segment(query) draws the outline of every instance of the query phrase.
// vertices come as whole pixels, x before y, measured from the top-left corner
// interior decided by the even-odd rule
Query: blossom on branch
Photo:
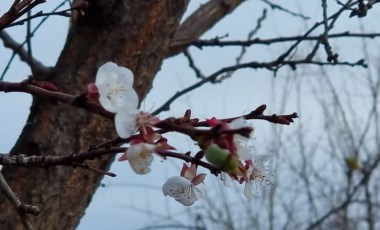
[[[181,172],[181,176],[176,176],[169,178],[163,186],[163,195],[173,197],[177,201],[186,206],[191,206],[198,198],[205,198],[205,192],[200,187],[196,187],[204,181],[206,174],[202,174],[196,175],[196,165],[192,164],[189,168],[185,163]]]
[[[252,157],[251,160],[246,161],[246,167],[248,167],[246,177],[242,179],[245,180],[245,183],[244,194],[248,200],[250,198],[253,196],[253,182],[257,182],[262,183],[268,180],[267,178],[266,167],[265,163],[269,160],[272,156],[268,154],[261,154]]]
[[[249,125],[245,119],[241,117],[233,120],[232,122],[228,123],[222,120],[214,118],[207,120],[208,124],[214,128],[220,127],[221,131],[234,131],[217,137],[214,141],[214,143],[209,145],[208,147],[204,149],[206,159],[216,167],[230,174],[234,179],[238,179],[238,177],[242,176],[247,172],[242,162],[251,159],[251,147],[248,143],[251,137],[253,132],[253,128]]]
[[[248,143],[250,139],[253,135],[253,130],[250,134],[249,138],[241,135],[239,134],[234,134],[233,137],[233,143],[234,145],[239,159],[245,161],[251,159],[251,152],[250,147]],[[239,118],[234,120],[230,123],[230,129],[237,129],[242,128],[250,126],[244,118]]]
[[[133,171],[138,174],[145,174],[150,172],[151,171],[150,167],[152,162],[153,162],[153,154],[156,148],[156,146],[151,144],[141,143],[137,144],[135,144],[130,146],[126,152],[117,160],[121,161],[128,160]]]
[[[137,110],[124,110],[126,111],[121,111],[115,114],[115,118],[114,119],[116,131],[121,138],[127,138],[132,135],[137,131],[137,124],[136,122]]]
[[[138,103],[138,97],[133,87],[133,80],[134,82],[133,73],[127,68],[121,67],[112,62],[108,62],[99,67],[97,72],[96,79],[95,83],[98,89],[100,95],[99,100],[100,104],[108,111],[116,113],[127,110],[131,109],[136,110]]]
[[[251,128],[250,133],[238,131],[249,128],[249,125],[245,119],[241,117],[233,120],[229,123],[213,118],[207,121],[210,126],[214,127],[219,126],[224,131],[233,130],[237,132],[225,134],[215,139],[214,144],[211,144],[204,150],[206,159],[216,167],[222,170],[221,175],[221,179],[225,185],[228,185],[228,180],[232,178],[242,183],[245,182],[244,194],[247,198],[251,198],[253,194],[253,182],[262,182],[267,181],[267,177],[265,163],[272,157],[269,155],[252,155],[252,146],[248,143],[253,134],[253,128]]]
[[[139,135],[135,138],[131,140],[131,146],[127,150],[117,161],[123,161],[128,160],[133,171],[138,174],[145,174],[151,172],[150,166],[154,159],[153,154],[158,154],[159,152],[169,150],[175,148],[168,144],[166,138],[159,138],[154,144],[153,142],[149,143],[144,142]]]
[[[134,82],[133,73],[127,68],[118,66],[118,65],[112,62],[107,62],[100,67],[97,72],[95,84],[99,93],[99,102],[103,108],[110,112],[116,113],[115,118],[115,125],[118,135],[122,138],[126,138],[132,135],[136,130],[136,118],[138,111],[138,98],[137,94],[133,88],[133,80]]]

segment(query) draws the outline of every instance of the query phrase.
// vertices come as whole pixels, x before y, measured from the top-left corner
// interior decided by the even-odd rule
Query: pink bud
[[[123,161],[128,160],[127,153],[127,151],[125,151],[122,156],[117,160],[119,161]]]
[[[87,85],[86,99],[87,98],[89,100],[94,101],[98,103],[99,103],[99,94],[98,89],[95,84],[96,83],[91,83]]]
[[[196,165],[194,164],[191,165],[191,167],[188,167],[184,162],[183,167],[181,171],[181,176],[187,179],[191,180],[195,177],[197,172]]]
[[[51,91],[58,91],[58,88],[53,84],[49,82],[45,81],[38,81],[40,82],[36,82],[35,85],[46,90]]]

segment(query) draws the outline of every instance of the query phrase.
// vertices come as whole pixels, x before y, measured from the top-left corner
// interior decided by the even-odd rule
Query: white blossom
[[[153,154],[156,148],[156,146],[151,144],[141,143],[137,143],[139,144],[134,144],[130,146],[126,152],[119,158],[119,161],[128,160],[133,171],[138,174],[145,174],[150,172],[151,171],[150,167],[153,160]]]
[[[197,166],[192,163],[190,167],[184,163],[181,172],[181,177],[177,176],[169,178],[163,186],[163,193],[166,197],[168,195],[173,198],[177,201],[186,206],[190,206],[199,198],[205,198],[205,192],[200,187],[203,182],[205,178],[206,174],[202,173],[197,175]]]
[[[183,177],[178,176],[174,176],[174,177],[169,178],[163,186],[163,193],[166,197],[168,195],[173,198],[177,201],[186,206],[192,205],[197,199],[198,201],[198,197],[202,198],[205,197],[205,192],[200,188],[194,185],[191,180],[188,179]]]
[[[97,72],[95,84],[99,93],[99,101],[104,109],[110,112],[116,113],[115,118],[115,125],[118,135],[122,138],[126,138],[132,135],[136,130],[136,116],[138,112],[138,98],[137,94],[133,88],[133,73],[127,68],[118,66],[118,65],[112,62],[108,62],[99,67]]]
[[[242,136],[238,134],[234,134],[233,136],[233,140],[236,148],[239,159],[244,161],[252,159],[251,158],[251,148],[248,142],[249,142],[249,138]],[[230,128],[233,129],[237,129],[246,127],[250,127],[250,126],[246,120],[247,119],[245,119],[241,117],[234,120],[230,123]],[[253,133],[251,133],[252,137]]]
[[[267,169],[265,164],[272,156],[268,154],[261,154],[253,157],[251,161],[249,161],[250,163],[247,173],[244,191],[244,194],[248,200],[250,198],[253,196],[253,182],[259,182],[261,183],[268,180],[266,171]]]
[[[98,69],[95,83],[98,89],[100,97],[99,100],[100,104],[108,111],[116,113],[120,111],[124,111],[132,108],[133,109],[137,108],[138,102],[138,97],[133,87],[133,73],[127,68],[119,66],[112,62],[107,62]]]
[[[115,119],[114,117],[116,131],[121,138],[127,138],[133,134],[134,134],[137,128],[136,118],[137,114],[137,110],[131,110],[133,109],[126,111],[121,111],[115,114]]]

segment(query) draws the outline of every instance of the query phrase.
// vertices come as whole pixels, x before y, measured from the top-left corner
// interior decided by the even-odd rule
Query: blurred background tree
[[[378,99],[379,75],[375,65],[377,58],[375,51],[376,41],[369,43],[367,38],[377,38],[380,34],[371,27],[371,14],[376,15],[377,1],[313,1],[306,4],[309,9],[318,9],[315,14],[296,9],[299,2],[283,6],[267,0],[255,1],[211,0],[202,5],[195,3],[192,11],[185,14],[188,1],[64,1],[53,11],[32,13],[44,8],[45,3],[37,1],[10,1],[0,20],[0,36],[5,47],[29,66],[33,80],[52,82],[60,91],[76,95],[84,94],[87,84],[93,82],[97,68],[103,63],[111,60],[129,68],[134,72],[136,80],[134,85],[141,102],[145,98],[164,59],[175,56],[187,60],[197,79],[187,87],[182,88],[154,111],[166,115],[176,115],[184,111],[170,111],[172,103],[181,96],[206,85],[230,80],[236,71],[245,69],[250,76],[254,69],[257,75],[265,72],[280,76],[272,80],[272,108],[278,108],[275,113],[288,113],[287,102],[296,102],[296,110],[299,114],[313,106],[313,114],[300,118],[298,127],[285,135],[282,127],[274,126],[260,147],[273,154],[270,183],[259,199],[247,202],[241,195],[227,195],[224,188],[212,191],[218,199],[208,200],[193,214],[197,228],[254,229],[376,229],[378,216],[376,209],[378,202],[378,172],[379,152]],[[103,175],[77,168],[65,167],[54,167],[38,169],[5,166],[1,171],[6,182],[21,201],[39,207],[42,214],[29,220],[35,229],[72,229],[77,226]],[[58,104],[54,101],[36,96],[33,101],[27,123],[10,154],[63,155],[80,152],[115,136],[112,123],[107,119],[79,108],[77,102]],[[35,57],[41,50],[32,49],[36,27],[32,27],[32,22],[47,20],[59,16],[71,16],[67,38],[56,64],[52,67],[46,66]],[[201,37],[226,16],[243,14],[242,8],[254,13],[255,23],[242,18],[236,29],[246,29],[246,39],[236,39],[228,31],[205,38]],[[0,196],[0,225],[7,229],[21,229],[26,226],[24,216],[20,217],[5,196]],[[283,22],[277,32],[266,32],[273,28],[264,22],[270,19],[267,8],[279,14]],[[220,48],[218,57],[233,56],[234,62],[221,60],[218,67],[213,66],[216,60],[202,60],[203,54]],[[112,155],[91,161],[90,166],[106,171],[113,159]],[[17,42],[6,32],[16,27],[26,28],[25,42]],[[1,79],[5,82],[14,78],[8,71],[14,58],[4,65]],[[259,93],[236,91],[238,95],[257,97]],[[352,21],[358,22],[359,26],[351,28]],[[312,96],[304,97],[305,88]],[[280,71],[284,66],[294,71]],[[348,43],[348,39],[354,39],[357,43]],[[324,123],[313,123],[314,118]],[[290,31],[285,36],[283,30]]]

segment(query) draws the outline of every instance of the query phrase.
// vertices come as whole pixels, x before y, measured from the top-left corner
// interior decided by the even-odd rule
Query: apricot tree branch
[[[20,57],[20,59],[29,65],[31,67],[32,65],[35,71],[34,72],[39,75],[43,75],[47,74],[50,70],[51,69],[45,66],[40,62],[32,57],[29,56],[27,50],[23,49],[21,44],[17,43],[9,34],[4,31],[0,31],[0,39],[2,40],[5,47],[10,49],[16,54]]]
[[[11,189],[3,176],[1,172],[0,173],[0,189],[3,193],[10,201],[16,210],[23,224],[25,229],[30,230],[34,229],[33,228],[27,215],[28,214],[37,215],[41,212],[40,211],[36,206],[28,205],[21,202]]]
[[[12,155],[5,153],[0,154],[0,165],[6,166],[21,167],[40,167],[44,168],[58,166],[76,166],[91,170],[100,173],[111,176],[115,176],[115,174],[96,169],[83,163],[87,160],[93,160],[101,157],[105,155],[120,153],[124,152],[129,148],[123,147],[110,147],[112,148],[93,149],[88,151],[82,152],[75,154],[70,154],[62,156],[40,156],[19,154],[17,155]],[[163,151],[158,153],[161,157],[170,157],[174,158],[181,159],[187,162],[192,162],[197,164],[210,170],[213,174],[220,172],[220,170],[208,163],[200,160],[195,157],[190,156],[189,153],[180,153],[172,151]]]
[[[207,3],[201,6],[180,25],[174,35],[168,52],[167,57],[173,56],[183,52],[193,42],[199,39],[199,37],[207,31],[211,29],[214,25],[238,7],[244,0],[209,0]]]
[[[329,65],[354,66],[359,66],[367,68],[367,64],[362,59],[355,62],[342,62],[334,63],[317,61],[309,60],[308,58],[297,60],[284,60],[282,55],[274,61],[268,62],[254,62],[256,61],[226,67],[222,68],[205,78],[204,78],[182,90],[178,91],[171,97],[162,105],[151,114],[156,115],[164,111],[170,110],[170,105],[178,98],[198,88],[207,83],[215,83],[222,74],[227,72],[234,71],[241,69],[249,68],[256,69],[264,68],[275,72],[284,66],[288,66],[295,70],[298,65],[308,64],[324,66],[322,65]]]
[[[301,40],[308,41],[316,41],[320,39],[320,36],[305,36],[307,37],[299,36],[291,36],[287,37],[280,37],[264,39],[257,38],[250,40],[231,40],[229,41],[225,40],[223,41],[219,39],[201,40],[193,41],[192,45],[199,48],[217,46],[221,47],[228,46],[241,46],[264,45],[270,45],[276,43],[289,42]],[[373,39],[377,37],[380,37],[380,33],[353,33],[349,31],[338,33],[332,34],[328,34],[328,39],[341,38],[368,38]]]
[[[35,85],[42,82],[31,82],[28,80],[21,82],[17,83],[0,81],[0,92],[22,92],[30,94],[39,98],[43,98],[55,101],[61,102],[85,109],[108,118],[113,119],[114,114],[104,110],[101,106],[97,104],[87,100],[84,95],[80,95],[76,96],[56,91],[48,90],[37,85]]]
[[[36,6],[40,4],[45,2],[45,0],[23,0],[21,1],[16,1],[6,13],[0,17],[0,31],[7,27],[8,26],[13,22],[29,11]]]
[[[82,5],[81,5],[67,9],[59,11],[55,11],[47,13],[45,13],[42,11],[40,11],[26,18],[12,23],[7,26],[7,28],[19,25],[23,25],[24,23],[36,18],[50,16],[57,16],[70,17],[71,15],[70,11],[71,12],[77,10],[81,10],[84,6]]]

